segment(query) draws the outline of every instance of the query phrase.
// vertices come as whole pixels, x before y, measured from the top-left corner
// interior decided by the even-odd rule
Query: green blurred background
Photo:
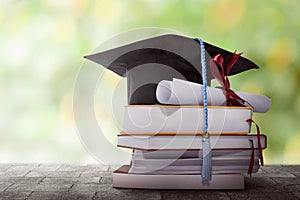
[[[83,56],[89,53],[105,40],[118,33],[140,27],[159,27],[172,29],[192,37],[200,37],[206,41],[232,51],[236,49],[261,67],[259,70],[253,70],[231,77],[232,87],[236,90],[263,94],[272,98],[272,106],[268,114],[255,114],[254,117],[268,137],[268,148],[265,152],[265,159],[267,164],[300,164],[300,89],[300,60],[299,55],[300,45],[300,2],[296,0],[271,0],[267,1],[255,0],[251,1],[239,0],[206,0],[202,1],[154,0],[129,1],[123,0],[113,1],[109,0],[91,1],[78,0],[12,1],[2,0],[0,4],[0,66],[0,162],[44,162],[89,163],[96,162],[84,149],[76,132],[73,118],[72,105],[72,95],[75,79],[83,60]],[[111,87],[116,84],[112,80]]]

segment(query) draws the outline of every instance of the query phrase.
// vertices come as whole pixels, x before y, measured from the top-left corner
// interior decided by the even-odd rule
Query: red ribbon
[[[228,76],[231,69],[236,62],[238,60],[242,53],[236,54],[236,50],[232,55],[227,65],[225,67],[224,63],[224,59],[221,54],[216,55],[215,57],[211,59],[210,64],[210,66],[212,74],[216,80],[220,83],[223,88],[223,92],[226,98],[226,105],[229,106],[245,106],[243,105],[246,101],[244,100],[233,91],[230,88],[230,84]],[[219,69],[215,63],[217,63],[221,70],[221,74],[219,70]]]
[[[258,147],[259,155],[260,163],[263,167],[264,164],[262,150],[260,136],[260,129],[258,125],[253,121],[255,120],[249,119],[248,118],[247,122],[252,123],[254,123],[256,125],[257,137],[258,143]]]
[[[223,92],[226,98],[226,105],[229,106],[244,106],[245,101],[248,105],[252,105],[251,104],[243,99],[230,89],[230,84],[228,76],[231,69],[236,62],[242,54],[243,53],[236,54],[236,50],[232,55],[227,65],[224,65],[224,59],[221,54],[216,55],[215,57],[211,59],[210,64],[210,66],[212,74],[216,80],[220,83],[223,89]],[[259,127],[252,119],[248,119],[247,122],[252,123],[254,123],[256,126],[258,143],[258,147],[260,163],[262,166],[264,165],[261,144],[260,135],[260,131]],[[249,166],[248,173],[251,175],[253,167],[254,161],[254,149],[253,151],[254,146],[253,141],[249,141],[252,143],[252,148],[251,146],[252,152]],[[218,65],[219,66],[221,70],[219,71]],[[218,66],[216,64],[217,62]]]

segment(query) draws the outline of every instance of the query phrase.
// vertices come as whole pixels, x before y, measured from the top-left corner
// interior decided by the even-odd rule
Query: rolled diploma
[[[156,92],[156,96],[158,101],[163,104],[180,105],[203,105],[203,100],[202,91],[203,85],[179,79],[173,79],[173,81],[168,81],[164,80],[159,83]],[[245,106],[251,106],[254,112],[264,113],[268,111],[271,103],[271,99],[265,96],[257,94],[252,94],[244,92],[234,92],[247,102],[244,103]],[[211,87],[207,87],[207,95],[208,105],[217,106],[226,106],[226,98],[224,94],[222,89]]]

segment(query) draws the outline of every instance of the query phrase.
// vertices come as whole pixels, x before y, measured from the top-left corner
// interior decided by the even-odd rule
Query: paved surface
[[[26,199],[30,200],[65,199],[140,199],[144,200],[149,199],[220,199],[228,200],[233,199],[282,199],[286,200],[295,199],[300,199],[300,166],[265,166],[256,174],[251,177],[245,177],[246,190],[241,191],[185,191],[163,190],[144,190],[118,189],[112,188],[112,181],[111,172],[117,167],[110,167],[98,165],[89,165],[85,166],[73,165],[41,164],[0,164],[0,199]]]

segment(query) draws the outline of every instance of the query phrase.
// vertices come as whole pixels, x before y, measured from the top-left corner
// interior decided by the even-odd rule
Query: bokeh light
[[[266,163],[271,164],[286,163],[284,164],[300,163],[299,151],[300,133],[300,56],[300,22],[299,1],[295,0],[238,1],[232,0],[190,1],[167,0],[163,1],[141,0],[117,1],[106,0],[96,1],[72,0],[62,1],[58,0],[28,1],[5,0],[0,2],[0,128],[0,162],[50,162],[83,163],[96,162],[83,148],[76,133],[72,110],[72,96],[75,78],[83,61],[83,56],[88,54],[104,41],[121,32],[140,27],[158,27],[174,29],[191,37],[199,37],[208,42],[232,51],[236,50],[259,65],[261,69],[250,71],[231,77],[232,87],[237,90],[264,94],[272,98],[272,107],[267,114],[255,114],[254,118],[260,125],[262,130],[268,137],[268,148],[265,153]],[[104,107],[96,107],[98,118],[102,118],[107,112]],[[116,85],[115,80],[105,77],[107,90]],[[107,121],[108,130],[118,130]]]

